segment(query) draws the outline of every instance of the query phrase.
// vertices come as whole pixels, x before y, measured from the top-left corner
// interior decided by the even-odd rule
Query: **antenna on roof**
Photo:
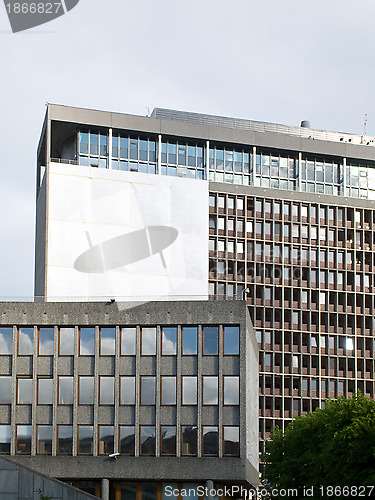
[[[364,127],[364,136],[368,135],[367,134],[367,113],[365,114]]]
[[[146,107],[147,113],[146,112],[146,117],[149,117],[150,115],[150,108],[148,107]]]

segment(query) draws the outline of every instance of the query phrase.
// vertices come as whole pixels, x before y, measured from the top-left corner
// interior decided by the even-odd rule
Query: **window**
[[[155,448],[156,434],[154,426],[140,426],[140,455],[155,455]]]
[[[89,405],[94,404],[94,377],[88,377],[80,376],[79,379],[79,404],[84,405]]]
[[[112,426],[101,425],[99,428],[99,443],[98,455],[108,455],[114,453],[114,427]]]
[[[120,404],[127,405],[131,405],[135,404],[135,376],[121,376],[120,379]]]
[[[120,448],[119,452],[124,455],[134,456],[135,452],[135,430],[134,426],[120,426]]]
[[[74,335],[75,329],[72,327],[68,328],[60,328],[59,331],[59,354],[60,356],[67,355],[74,355]]]
[[[161,426],[161,433],[160,437],[161,441],[160,445],[161,451],[161,455],[176,455],[176,426]]]
[[[114,355],[115,353],[115,340],[116,330],[113,326],[112,328],[101,328],[100,331],[100,354],[103,355]]]
[[[239,355],[239,327],[235,326],[224,326],[224,355]]]
[[[10,454],[11,438],[11,426],[9,425],[0,425],[0,454]]]
[[[154,327],[146,327],[141,329],[141,354],[144,355],[155,355],[156,353],[156,328]]]
[[[182,405],[197,405],[197,376],[182,376]]]
[[[40,328],[39,331],[39,355],[53,355],[54,343],[54,328]]]
[[[99,377],[99,404],[104,405],[113,405],[114,403],[114,377],[108,377],[103,376]]]
[[[52,425],[37,425],[37,454],[52,455]]]
[[[30,404],[32,403],[33,387],[33,380],[30,378],[21,378],[17,379],[17,404]]]
[[[239,405],[239,376],[224,376],[224,382],[223,386],[224,392],[224,405]]]
[[[240,456],[240,444],[239,427],[233,426],[223,426],[223,456]]]
[[[18,354],[21,355],[32,355],[33,353],[33,343],[34,329],[32,328],[19,328],[18,333]]]
[[[176,377],[172,376],[161,376],[161,405],[176,405]]]
[[[210,376],[203,376],[203,405],[218,405],[218,377]]]
[[[204,327],[203,330],[203,354],[206,355],[217,355],[218,353],[218,327]]]
[[[176,355],[177,349],[177,328],[175,327],[163,327],[162,330],[162,355]]]
[[[185,355],[196,355],[197,353],[197,327],[182,327],[182,354]]]
[[[16,425],[16,454],[24,454],[29,455],[31,452],[31,446],[32,426],[30,425]]]
[[[197,426],[181,426],[181,455],[186,456],[197,456]]]
[[[13,328],[9,327],[10,328],[6,327],[5,328],[1,327],[0,330],[0,355],[7,354],[12,354],[13,342]]]
[[[38,390],[37,401],[39,405],[45,405],[52,404],[53,386],[53,379],[51,378],[39,378],[38,381]]]
[[[218,426],[203,426],[202,431],[202,456],[218,456]]]
[[[58,376],[58,380],[59,384],[58,385],[58,398],[59,404],[63,405],[68,404],[73,404],[73,377]]]
[[[69,425],[57,425],[57,454],[62,455],[72,455],[73,433],[73,427]]]
[[[86,425],[78,425],[78,451],[77,449],[79,455],[92,455],[93,451],[93,427]]]
[[[12,401],[12,377],[10,376],[0,376],[0,404],[10,404]]]
[[[82,355],[94,355],[95,353],[95,328],[81,328],[80,331],[80,349],[79,354]]]
[[[142,376],[141,379],[141,405],[154,405],[155,403],[155,384],[156,380],[155,377]]]
[[[134,327],[123,327],[125,328],[121,328],[121,355],[135,355],[136,353],[136,328]]]

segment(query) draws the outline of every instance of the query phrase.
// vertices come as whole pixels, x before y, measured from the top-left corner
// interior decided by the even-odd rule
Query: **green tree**
[[[327,494],[326,487],[361,486],[375,485],[375,401],[358,393],[351,399],[342,398],[327,401],[324,409],[318,409],[311,413],[297,417],[290,423],[284,432],[276,428],[266,446],[266,452],[263,457],[264,466],[262,475],[275,490],[271,498],[285,498],[285,496],[275,496],[277,490],[298,488],[299,494],[298,498],[304,498],[303,487],[313,487],[313,495],[309,498],[352,498],[356,496],[355,489],[348,495],[338,487],[334,495]],[[371,488],[366,488],[364,493],[369,494]]]

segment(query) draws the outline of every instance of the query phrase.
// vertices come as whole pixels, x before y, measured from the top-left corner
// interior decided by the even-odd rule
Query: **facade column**
[[[206,141],[206,145],[205,158],[205,176],[206,180],[209,180],[209,151],[210,145],[209,141]]]
[[[215,489],[214,488],[214,484],[212,480],[207,480],[205,485],[207,489],[207,493],[206,500],[214,500],[214,496],[210,494],[211,490]]]
[[[109,500],[109,480],[104,478],[103,480],[102,478],[101,491],[102,489],[101,495],[101,499],[104,500]]]
[[[157,157],[157,174],[160,175],[161,175],[161,162],[162,144],[162,137],[160,133],[158,136],[158,140]]]
[[[108,137],[108,169],[112,169],[112,128],[109,128]]]

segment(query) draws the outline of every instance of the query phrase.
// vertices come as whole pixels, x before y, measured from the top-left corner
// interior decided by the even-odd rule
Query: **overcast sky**
[[[47,102],[144,115],[155,107],[161,107],[295,125],[306,118],[314,128],[363,134],[364,114],[368,114],[367,135],[375,135],[375,66],[373,62],[375,5],[374,0],[225,0],[137,0],[80,0],[78,6],[57,20],[26,32],[12,35],[3,2],[0,6],[1,77],[0,81],[1,195],[0,297],[31,297],[33,292],[35,204],[35,176],[36,150]]]

